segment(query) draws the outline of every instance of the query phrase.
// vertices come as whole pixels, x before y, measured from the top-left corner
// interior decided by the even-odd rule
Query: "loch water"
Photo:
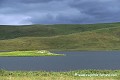
[[[67,56],[52,56],[36,57],[0,57],[0,69],[3,69],[11,71],[17,70],[18,71],[22,70],[27,71],[64,71],[79,70],[92,69],[96,69],[105,70],[105,69],[109,70],[113,70],[120,69],[120,51],[67,51],[63,52],[54,52],[60,54],[64,54]]]

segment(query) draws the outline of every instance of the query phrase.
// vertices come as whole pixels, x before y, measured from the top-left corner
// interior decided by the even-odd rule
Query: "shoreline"
[[[64,54],[60,54],[52,53],[46,50],[36,50],[32,51],[16,51],[4,52],[0,52],[0,57],[34,57],[47,56],[64,56]]]

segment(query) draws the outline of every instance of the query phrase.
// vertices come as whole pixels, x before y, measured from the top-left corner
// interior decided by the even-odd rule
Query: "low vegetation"
[[[81,70],[77,71],[61,72],[54,72],[38,71],[28,71],[30,72],[24,71],[10,71],[0,70],[0,80],[119,80],[120,76],[120,71],[118,70],[112,70],[114,71],[108,70]],[[100,76],[94,76],[96,75],[102,75]],[[83,75],[87,75],[85,76],[81,76]],[[87,76],[88,75],[92,75],[91,76]]]
[[[58,25],[60,24],[54,25],[37,25],[19,26],[0,26],[0,50],[36,50],[40,49],[51,50],[120,50],[120,23],[105,23],[103,24],[85,24],[81,25],[77,24],[73,25],[74,24],[66,24]]]
[[[18,26],[14,26],[10,25],[12,26],[6,25],[0,25],[0,38],[1,40],[12,39],[20,37],[49,37],[53,36],[66,35],[74,33],[76,33],[90,31],[96,30],[98,29],[109,28],[116,27],[120,26],[120,23],[106,23],[102,24],[64,24],[48,25],[28,25]]]
[[[25,36],[27,37],[22,37],[11,39],[0,40],[0,50],[25,50],[23,51],[30,50],[40,50],[38,49],[45,50],[120,50],[120,26],[116,26],[118,27],[111,27],[98,29],[90,31],[79,32],[65,35],[60,35],[48,37],[31,37]]]
[[[48,51],[44,50],[39,50],[41,51],[35,50],[37,51],[18,51],[4,52],[0,52],[0,55],[1,57],[6,56],[24,56],[22,57],[29,56],[63,56],[63,54],[58,54],[52,53]]]

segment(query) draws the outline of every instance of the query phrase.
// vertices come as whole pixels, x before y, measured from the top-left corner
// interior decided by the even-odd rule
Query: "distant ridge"
[[[4,25],[0,25],[0,50],[34,50],[38,49],[57,50],[120,50],[120,22],[116,22],[118,23],[114,23],[92,24],[63,24],[45,25],[32,25],[14,26]]]

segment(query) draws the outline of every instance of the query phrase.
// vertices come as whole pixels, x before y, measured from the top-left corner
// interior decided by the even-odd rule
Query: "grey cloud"
[[[119,7],[120,7],[119,3],[120,1],[118,0],[80,0],[82,1],[78,1],[74,3],[72,3],[70,4],[72,8],[75,8],[82,12],[82,13],[95,17],[94,21],[97,22],[99,22],[99,20],[104,22],[115,21],[119,19],[116,17],[120,17],[119,15],[120,11]]]
[[[58,0],[19,0],[20,2],[25,3],[45,3],[53,1],[60,1]],[[61,1],[62,1],[63,0],[61,0]]]
[[[46,2],[51,2],[53,0],[20,0],[21,2],[26,3],[33,3]]]
[[[41,3],[46,2],[44,3],[53,1],[55,0],[11,0],[13,1],[9,0],[0,0],[0,3],[16,3],[14,2],[19,3],[19,2],[24,3],[29,3],[27,4],[32,3]],[[58,1],[59,1],[60,0],[58,0]]]
[[[120,21],[120,14],[119,16],[120,10],[120,4],[119,6],[120,1],[118,0],[11,0],[0,0],[0,18],[2,18],[2,20],[0,20],[0,24],[36,24],[71,24],[88,23],[92,23],[107,22],[111,22]]]
[[[55,15],[51,13],[43,15],[38,17],[39,16],[35,16],[32,18],[31,18],[30,22],[31,21],[36,24],[40,24],[38,23],[45,24],[73,24],[86,23],[86,22],[90,23],[92,17],[88,15],[81,13],[78,11],[71,10],[71,11],[64,12],[56,13],[56,15]]]

